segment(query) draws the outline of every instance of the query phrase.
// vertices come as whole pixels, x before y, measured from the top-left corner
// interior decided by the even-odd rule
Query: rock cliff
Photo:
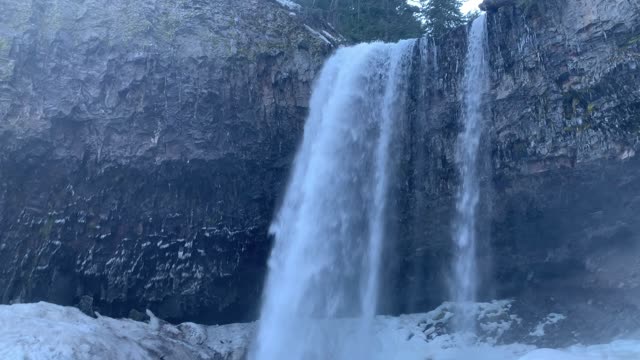
[[[0,298],[3,303],[44,300],[66,305],[80,304],[114,316],[128,316],[131,310],[153,309],[162,319],[212,322],[247,319],[259,300],[270,243],[266,232],[278,197],[286,182],[287,170],[302,131],[312,80],[326,56],[338,42],[331,30],[272,0],[230,1],[225,0],[151,1],[1,1],[0,6]]]
[[[620,328],[639,328],[640,262],[640,227],[636,218],[640,208],[640,161],[636,155],[640,145],[640,3],[626,0],[510,1],[487,1],[492,91],[487,97],[486,118],[488,124],[482,141],[483,215],[479,230],[484,244],[480,250],[485,283],[482,296],[486,298],[515,297],[521,301],[519,306],[563,312],[579,323],[567,324],[579,329],[579,340],[593,340],[613,329],[588,327],[588,321],[606,318]],[[412,240],[410,245],[401,244],[397,250],[406,265],[398,271],[405,279],[395,283],[405,285],[399,292],[408,295],[396,311],[411,311],[433,306],[442,301],[450,252],[449,246],[455,189],[458,183],[454,160],[454,146],[460,127],[460,88],[465,48],[464,28],[434,42],[423,40],[416,54],[413,128],[417,130],[407,142],[411,145],[406,161],[408,182],[403,193],[408,194],[408,214],[404,220],[411,230],[403,238]]]

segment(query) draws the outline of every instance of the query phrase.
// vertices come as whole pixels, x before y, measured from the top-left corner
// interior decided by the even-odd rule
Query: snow
[[[466,0],[461,9],[462,12],[466,14],[469,13],[473,11],[479,11],[479,7],[480,3],[484,0]]]
[[[40,303],[32,305],[22,305],[4,306],[0,308],[0,316],[3,325],[0,331],[0,359],[30,359],[34,360],[57,359],[88,359],[93,356],[106,356],[110,358],[146,359],[146,353],[142,347],[134,342],[117,337],[117,330],[111,327],[112,323],[101,320],[91,320],[76,309],[59,307],[51,304]],[[140,334],[140,328],[132,325],[128,330],[136,339]]]
[[[531,336],[541,337],[545,335],[545,330],[544,330],[546,326],[555,324],[560,321],[566,319],[566,316],[565,316],[561,314],[553,313],[552,313],[547,316],[545,320],[537,325],[535,330],[530,333]]]
[[[327,38],[330,39],[335,42],[338,42],[338,39],[337,39],[328,32],[326,30],[322,30],[322,34]]]
[[[305,24],[304,26],[309,32],[318,37],[326,43],[330,45],[332,45],[331,41],[328,40],[327,37],[326,37],[319,32],[309,26]]]
[[[302,7],[300,5],[290,0],[275,0],[279,3],[285,7],[286,7],[292,10],[298,10]]]
[[[635,360],[640,359],[640,341],[620,340],[604,345],[582,346],[574,346],[564,350],[538,349],[531,352],[517,360],[609,360]]]
[[[61,360],[116,359],[146,360],[162,358],[166,360],[191,359],[220,359],[241,360],[255,332],[255,324],[237,324],[218,326],[204,326],[192,323],[177,325],[168,324],[147,311],[150,319],[148,323],[104,317],[92,318],[75,309],[41,302],[34,304],[0,305],[0,359]],[[377,359],[392,360],[576,360],[640,360],[640,340],[619,340],[600,345],[578,345],[563,349],[541,349],[525,344],[499,345],[499,340],[506,331],[521,319],[509,314],[511,301],[495,301],[490,303],[473,304],[480,324],[487,334],[482,338],[476,338],[468,334],[442,334],[436,329],[454,317],[452,304],[446,303],[428,313],[405,315],[396,317],[380,316],[374,320],[374,335],[366,344],[373,349]],[[355,320],[342,319],[319,321],[318,327],[337,334],[335,346],[350,346],[357,328]],[[544,336],[544,327],[564,319],[564,315],[551,313],[539,323],[541,336]]]
[[[191,323],[174,326],[163,322],[148,312],[151,318],[150,324],[128,320],[118,320],[105,317],[91,318],[75,308],[60,306],[41,302],[34,304],[4,305],[0,307],[0,359],[7,360],[21,359],[38,360],[83,360],[88,359],[118,360],[123,359],[134,360],[167,359],[215,359],[223,353],[218,352],[216,341],[206,341],[207,328]]]

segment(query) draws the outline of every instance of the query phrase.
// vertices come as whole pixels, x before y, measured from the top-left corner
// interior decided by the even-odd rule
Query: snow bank
[[[85,315],[75,308],[63,307],[45,303],[0,306],[0,359],[61,360],[109,359],[148,360],[162,358],[166,360],[199,359],[241,360],[256,330],[254,324],[236,324],[220,326],[204,326],[188,323],[175,326],[164,322],[149,313],[151,319],[148,323],[99,317],[95,319]],[[375,318],[373,336],[366,339],[366,346],[372,349],[376,360],[567,360],[640,360],[640,341],[615,341],[606,345],[576,346],[565,349],[539,349],[532,345],[520,344],[500,345],[500,338],[521,320],[510,313],[510,301],[496,301],[491,303],[471,304],[477,315],[481,335],[476,337],[468,334],[447,334],[447,324],[454,316],[452,304],[447,303],[428,313],[405,315],[396,317],[382,316]],[[318,322],[317,327],[339,340],[333,346],[352,346],[357,332],[356,321],[344,319]],[[561,320],[563,315],[551,314],[540,323],[547,325]]]
[[[214,342],[209,340],[206,327],[188,323],[177,326],[170,325],[152,317],[150,324],[128,320],[117,320],[106,317],[90,318],[75,308],[63,307],[46,303],[5,306],[0,306],[0,359],[5,360],[21,359],[38,360],[83,360],[87,359],[116,360],[126,359],[131,360],[168,359],[220,359],[222,355],[226,359],[234,359],[233,351],[218,346],[219,342],[226,340],[231,343],[237,339],[216,338]]]
[[[636,360],[640,359],[640,341],[615,341],[609,344],[589,346],[575,346],[564,350],[538,349],[530,352],[518,360],[610,360]]]

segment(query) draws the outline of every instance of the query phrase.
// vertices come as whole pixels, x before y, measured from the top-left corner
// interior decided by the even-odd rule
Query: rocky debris
[[[80,301],[76,306],[77,308],[85,314],[89,316],[94,317],[96,316],[93,309],[93,300],[92,296],[84,295],[80,297]],[[130,316],[130,318],[134,318],[132,317]]]

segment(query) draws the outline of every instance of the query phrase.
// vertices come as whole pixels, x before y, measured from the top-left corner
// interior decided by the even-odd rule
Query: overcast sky
[[[467,13],[467,12],[475,10],[479,10],[478,5],[484,0],[463,0],[463,4],[462,9],[463,13]],[[416,5],[418,2],[415,0],[408,0],[408,3]]]
[[[464,13],[466,13],[470,11],[477,10],[479,5],[482,1],[483,0],[467,0],[462,7],[463,14]]]

